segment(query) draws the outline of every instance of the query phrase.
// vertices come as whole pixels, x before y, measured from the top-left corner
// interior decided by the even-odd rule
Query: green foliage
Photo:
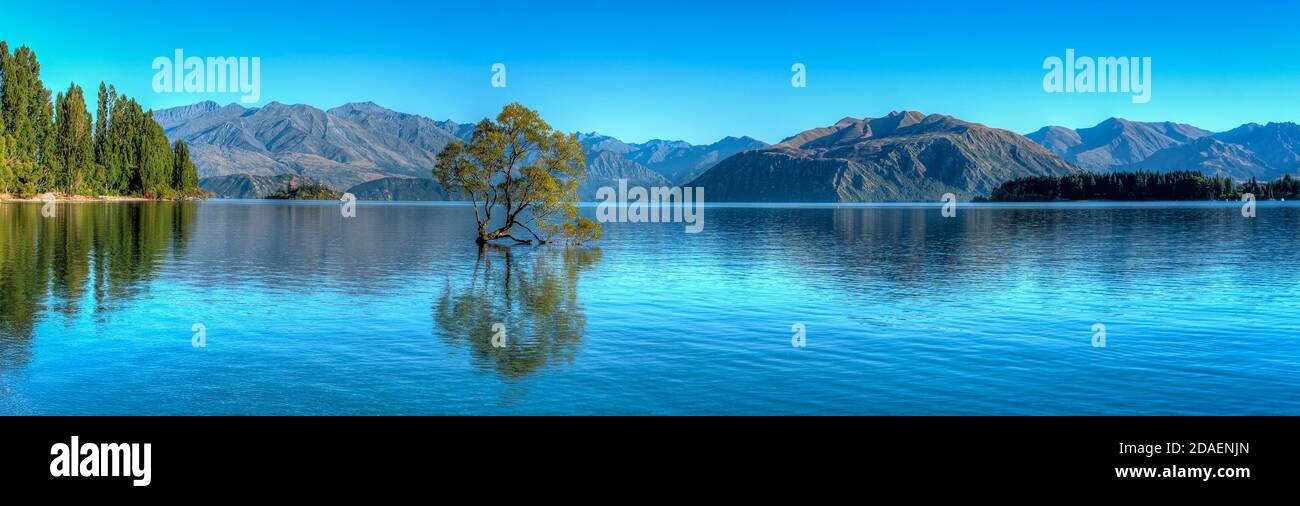
[[[183,141],[177,140],[173,146],[174,159],[173,162],[173,174],[172,187],[181,193],[192,194],[199,190],[199,184],[197,170],[190,156],[188,145]]]
[[[0,40],[0,140],[5,139],[7,132],[7,115],[3,105],[4,87],[5,79],[5,68],[8,64],[10,56],[8,45],[6,41]],[[0,156],[0,163],[3,163],[4,158]]]
[[[1275,200],[1280,199],[1295,200],[1300,199],[1300,180],[1293,178],[1289,173],[1276,181],[1260,183],[1253,178],[1249,181],[1241,184],[1238,190],[1242,193],[1251,193],[1261,200]]]
[[[33,51],[25,46],[20,47],[9,56],[6,44],[4,55],[0,62],[3,67],[3,97],[0,97],[0,110],[3,110],[7,131],[16,141],[17,151],[11,155],[25,161],[37,161],[39,154],[39,149],[45,133],[41,131],[41,120],[44,116],[40,99],[44,89],[39,77],[40,66]]]
[[[33,51],[24,46],[10,53],[8,44],[0,40],[0,192],[29,197],[39,193],[55,191],[67,194],[144,195],[166,198],[203,196],[198,188],[197,173],[186,146],[183,154],[174,152],[162,129],[139,104],[125,96],[118,96],[114,87],[100,84],[94,122],[87,109],[83,89],[75,84],[53,98],[40,79],[40,66]]]
[[[535,112],[515,102],[504,107],[495,120],[485,119],[476,125],[469,143],[455,141],[438,154],[433,176],[447,191],[463,193],[471,198],[478,227],[477,242],[481,244],[505,237],[525,244],[533,241],[512,236],[514,227],[523,228],[539,242],[549,242],[554,238],[573,243],[598,239],[601,227],[594,221],[577,216],[577,189],[585,177],[586,165],[576,135],[555,131]],[[499,209],[504,215],[500,227],[490,231],[494,212]]]
[[[48,186],[47,174],[40,169],[42,152],[48,145],[52,107],[49,101],[49,91],[45,89],[39,78],[40,67],[34,52],[26,46],[19,47],[10,55],[7,44],[3,44],[4,51],[0,58],[0,115],[3,119],[6,139],[6,174],[10,191],[25,195],[32,195]]]
[[[1180,171],[1161,173],[1140,171],[1104,174],[1084,173],[1065,176],[1037,176],[1020,178],[1005,182],[993,192],[988,200],[1000,202],[1072,200],[1157,201],[1218,200],[1239,200],[1241,193],[1252,193],[1259,199],[1296,198],[1300,191],[1300,183],[1288,175],[1274,182],[1260,183],[1254,180],[1238,184],[1228,177],[1206,175],[1195,171]]]
[[[140,156],[139,169],[132,187],[133,192],[143,192],[146,196],[161,197],[168,190],[172,189],[174,158],[170,144],[161,127],[153,121],[151,112],[145,114],[141,127],[142,135],[138,139]]]
[[[110,114],[110,108],[112,104],[116,99],[116,90],[111,86],[106,86],[102,81],[99,86],[97,98],[97,110],[95,118],[94,145],[94,152],[95,160],[102,165],[106,155],[106,150],[105,145],[107,138],[107,130]]]
[[[60,93],[56,101],[57,111],[53,137],[55,141],[53,156],[49,157],[48,165],[53,171],[55,178],[55,188],[69,194],[75,194],[81,191],[94,162],[93,153],[92,124],[85,105],[82,89],[73,83],[66,94]]]

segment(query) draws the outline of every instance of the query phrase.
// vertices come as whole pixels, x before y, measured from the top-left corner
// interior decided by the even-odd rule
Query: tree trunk
[[[491,232],[487,232],[484,228],[480,228],[479,234],[475,242],[481,245],[486,244],[490,241],[502,238],[508,238],[513,240],[517,243],[532,244],[533,241],[516,238],[509,233],[514,223],[511,222],[506,224],[502,227]]]

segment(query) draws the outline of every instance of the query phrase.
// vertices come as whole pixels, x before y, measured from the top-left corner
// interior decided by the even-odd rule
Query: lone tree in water
[[[577,188],[585,177],[586,165],[576,135],[555,131],[533,111],[515,102],[504,107],[494,122],[486,118],[476,125],[469,144],[456,140],[438,154],[433,176],[447,191],[464,193],[473,203],[477,225],[477,243],[484,244],[497,239],[509,239],[526,244],[550,242],[554,239],[575,243],[599,239],[601,232],[600,226],[592,220],[577,216]],[[529,233],[533,239],[522,239],[513,235],[515,226]],[[494,212],[500,226],[493,229]]]

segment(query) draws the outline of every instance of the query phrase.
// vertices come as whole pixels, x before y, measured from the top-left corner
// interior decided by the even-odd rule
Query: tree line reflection
[[[53,217],[44,217],[40,204],[0,204],[0,371],[27,363],[32,335],[43,318],[52,313],[72,317],[88,309],[98,316],[139,295],[170,253],[184,254],[198,214],[196,204],[181,202],[146,203],[64,204],[56,206]]]
[[[507,247],[484,245],[469,280],[455,283],[448,277],[441,297],[435,300],[432,310],[437,331],[450,345],[467,350],[476,366],[495,369],[501,376],[519,378],[536,372],[548,364],[556,362],[572,362],[578,354],[587,323],[586,312],[578,297],[580,276],[600,262],[601,250],[593,248],[525,248],[517,252]],[[504,324],[504,346],[493,346],[494,323]]]
[[[588,320],[578,292],[579,277],[600,261],[600,250],[541,247],[511,249],[489,246],[459,262],[432,257],[459,256],[460,251],[437,245],[418,254],[399,248],[376,248],[390,240],[395,226],[400,235],[418,236],[432,213],[459,212],[429,208],[375,209],[372,217],[345,229],[324,217],[337,211],[329,207],[239,206],[226,207],[184,202],[61,203],[53,217],[43,217],[40,204],[0,204],[0,374],[29,366],[33,341],[45,321],[69,321],[88,314],[98,322],[106,321],[126,303],[146,297],[151,285],[165,276],[181,276],[193,283],[255,286],[278,268],[290,274],[284,286],[331,286],[370,296],[373,290],[402,292],[412,283],[447,281],[430,303],[438,337],[452,347],[468,350],[473,364],[515,379],[533,373],[548,364],[570,362],[577,357]],[[178,266],[216,263],[238,268],[232,272],[176,272]],[[491,346],[492,322],[504,323],[509,346],[498,349]],[[200,213],[227,233],[198,235],[195,230]],[[413,257],[418,263],[437,262],[452,270],[430,276],[427,267],[411,267]],[[315,223],[319,213],[327,225]]]

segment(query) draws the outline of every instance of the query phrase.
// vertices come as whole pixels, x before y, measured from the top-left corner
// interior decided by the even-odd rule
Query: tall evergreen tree
[[[124,96],[118,96],[112,101],[109,116],[111,120],[108,125],[105,141],[105,154],[103,162],[108,193],[113,194],[128,194],[137,189],[135,183],[139,180],[138,175],[140,164],[140,133],[142,129],[144,114],[138,103]]]
[[[177,140],[173,145],[174,160],[173,171],[174,169],[173,184],[173,188],[185,194],[190,194],[199,188],[198,181],[197,169],[192,161],[187,144],[181,140]]]
[[[95,161],[100,164],[104,164],[105,148],[109,118],[109,108],[111,105],[109,91],[112,87],[106,87],[105,83],[100,82],[97,98],[97,107],[95,119],[94,144],[94,151]]]
[[[12,185],[21,193],[35,193],[46,186],[45,175],[39,169],[43,151],[51,148],[49,132],[52,126],[53,114],[49,90],[45,89],[39,77],[40,66],[33,51],[25,46],[21,46],[10,55],[6,54],[2,61],[3,69],[0,73],[3,82],[0,87],[3,91],[0,101],[0,106],[8,134],[13,140],[13,150],[9,154],[13,181]]]
[[[54,154],[56,149],[55,142],[54,127],[55,113],[52,93],[49,89],[39,86],[33,108],[35,112],[34,124],[37,137],[36,170],[32,179],[38,193],[55,189],[56,175],[58,170],[54,165],[57,161]]]
[[[174,156],[171,149],[171,145],[160,126],[152,118],[152,111],[143,115],[144,122],[141,126],[139,172],[136,189],[138,193],[154,197],[170,196],[173,189],[172,183],[173,177]]]
[[[26,160],[36,160],[40,138],[36,126],[39,94],[37,90],[39,67],[34,54],[28,47],[22,46],[4,60],[3,85],[4,94],[0,102],[9,130],[17,142],[21,157]]]
[[[10,159],[10,139],[8,133],[6,112],[3,107],[4,85],[5,80],[4,75],[7,62],[10,57],[7,41],[0,40],[0,193],[10,193],[13,189],[13,163]]]
[[[6,111],[3,106],[4,86],[5,78],[5,69],[10,56],[8,45],[6,41],[0,40],[0,139],[3,139],[7,132],[7,116]],[[4,159],[0,157],[0,164],[3,164]]]
[[[54,170],[55,188],[70,194],[81,192],[87,176],[92,172],[93,156],[93,143],[90,118],[86,108],[82,88],[72,83],[66,93],[60,93],[57,100],[57,115],[55,120],[54,149],[47,166]]]

